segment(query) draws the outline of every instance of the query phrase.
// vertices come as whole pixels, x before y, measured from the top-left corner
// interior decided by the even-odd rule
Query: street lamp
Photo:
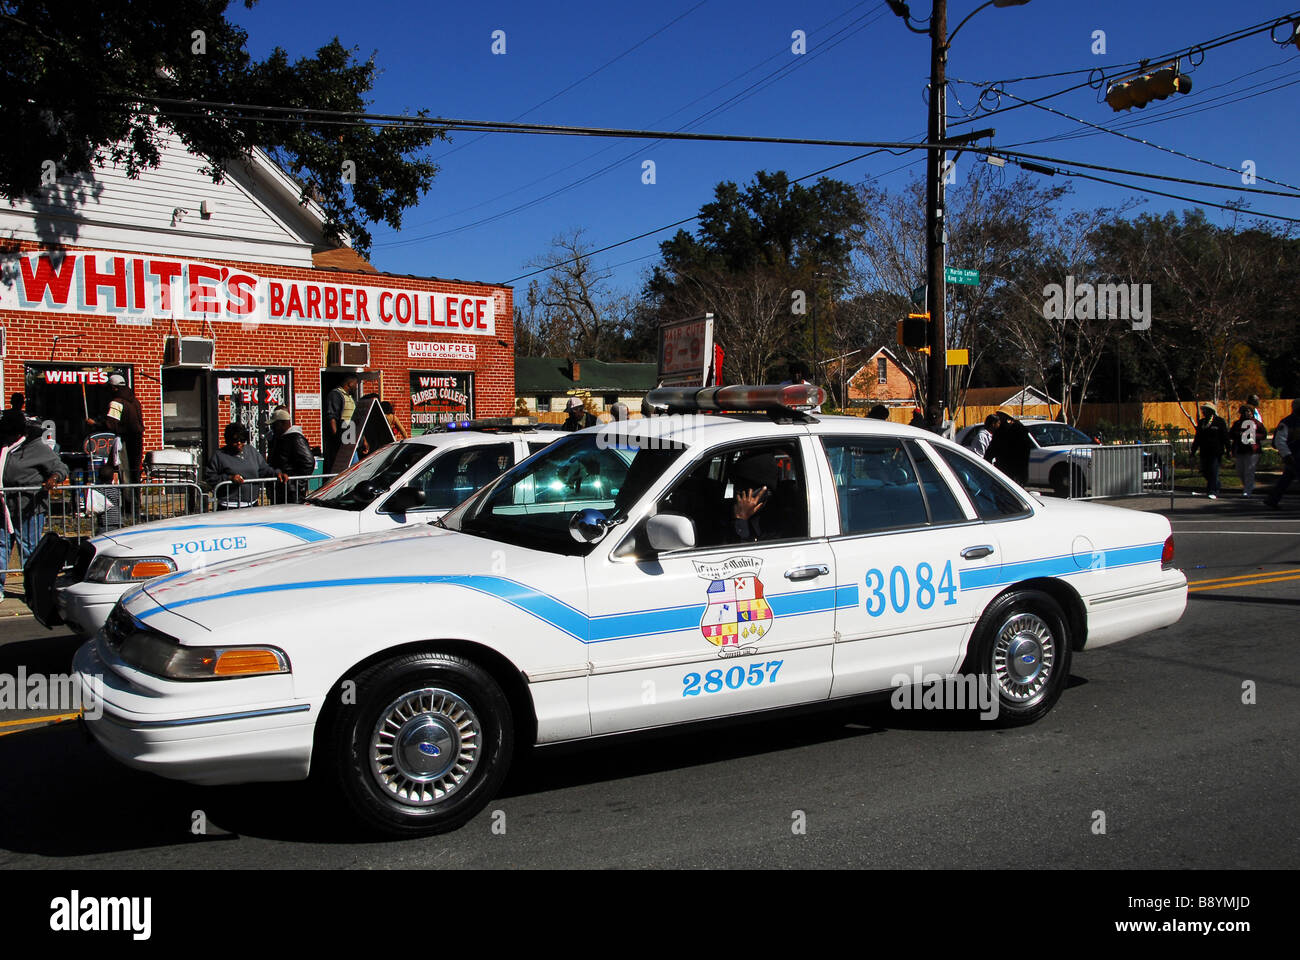
[[[928,425],[935,430],[941,429],[947,400],[945,247],[946,243],[944,172],[946,150],[932,147],[927,155],[927,198],[926,239],[930,321],[929,325],[927,371]],[[886,0],[889,6],[913,32],[929,35],[931,43],[931,69],[928,138],[930,144],[943,144],[946,138],[946,61],[951,40],[973,16],[989,6],[1005,7],[1025,5],[1031,0],[987,0],[962,19],[950,35],[947,30],[947,0],[933,0],[933,9],[926,29],[913,25],[909,7],[905,0]]]

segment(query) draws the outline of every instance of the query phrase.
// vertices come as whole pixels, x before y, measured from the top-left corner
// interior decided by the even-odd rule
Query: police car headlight
[[[289,661],[283,651],[272,647],[186,647],[163,635],[152,632],[135,632],[123,642],[119,655],[124,662],[145,672],[168,679],[181,680],[223,679],[290,672]]]
[[[87,581],[107,583],[121,583],[147,580],[173,572],[178,569],[176,563],[168,557],[142,557],[138,558],[105,556],[99,556],[91,563],[86,576]]]

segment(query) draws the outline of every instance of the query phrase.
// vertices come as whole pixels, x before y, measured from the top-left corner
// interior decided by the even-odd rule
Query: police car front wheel
[[[514,744],[510,705],[495,680],[474,662],[454,655],[429,653],[404,656],[373,666],[354,678],[356,706],[342,708],[334,718],[331,740],[342,790],[355,814],[369,827],[394,836],[433,834],[457,828],[473,817],[491,800],[505,778]]]

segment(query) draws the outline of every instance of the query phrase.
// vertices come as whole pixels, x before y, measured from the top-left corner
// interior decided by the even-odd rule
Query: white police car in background
[[[98,630],[121,595],[141,582],[156,577],[293,546],[435,520],[501,472],[566,434],[502,418],[467,422],[464,429],[425,434],[383,447],[298,503],[191,515],[130,526],[93,538],[81,546],[71,571],[56,578],[49,564],[35,564],[30,586],[32,608],[47,627],[63,622],[87,636]]]
[[[640,419],[572,433],[485,487],[438,523],[314,544],[151,581],[125,596],[98,637],[77,651],[76,670],[103,677],[103,712],[88,726],[107,752],[132,767],[204,784],[301,779],[316,767],[336,782],[360,818],[383,833],[413,835],[455,828],[479,811],[500,787],[517,744],[546,744],[824,701],[889,689],[896,674],[964,672],[992,677],[1003,722],[1033,722],[1052,707],[1066,684],[1072,655],[1177,622],[1186,604],[1186,579],[1172,564],[1170,524],[1160,515],[1067,501],[1043,504],[956,445],[914,428],[866,419],[809,416],[788,408],[820,401],[819,389],[797,385],[655,392],[650,400],[673,408],[770,412]],[[736,520],[736,496],[762,486],[764,506],[749,520]]]
[[[1041,418],[1017,418],[1027,430],[1034,444],[1030,454],[1028,483],[1034,487],[1050,487],[1057,496],[1081,495],[1088,491],[1091,473],[1090,447],[1098,444],[1099,440],[1068,424]],[[1152,453],[1143,451],[1143,482],[1158,483],[1163,476],[1160,460]],[[974,424],[959,431],[955,439],[964,446],[971,434],[980,424]]]

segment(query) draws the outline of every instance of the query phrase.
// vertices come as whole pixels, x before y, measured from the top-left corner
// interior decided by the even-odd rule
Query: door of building
[[[270,416],[277,406],[291,407],[290,398],[292,391],[292,368],[271,368],[225,369],[217,372],[219,401],[223,406],[221,420],[222,424],[236,422],[243,424],[249,433],[250,439],[264,456],[267,452],[270,434]]]

